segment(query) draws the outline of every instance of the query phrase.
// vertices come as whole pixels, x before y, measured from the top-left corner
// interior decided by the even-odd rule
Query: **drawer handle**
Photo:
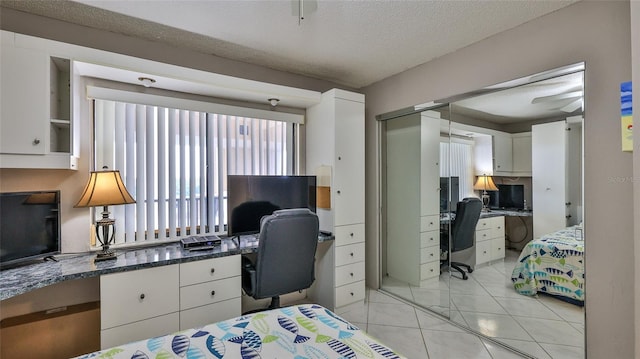
[[[214,274],[215,270],[215,268],[211,268],[210,273],[213,274]]]
[[[431,269],[430,268],[430,272],[433,272],[435,270]]]
[[[33,145],[39,145],[41,141],[39,140],[41,139],[35,138],[33,141]]]
[[[354,273],[350,273],[350,276],[353,277],[354,275]]]
[[[341,191],[339,190],[337,190],[337,194],[341,194]]]
[[[430,256],[433,257],[435,255],[432,253],[430,253]]]
[[[488,252],[484,251],[482,252],[485,254]]]
[[[354,235],[354,233],[350,233],[350,236],[353,237]]]
[[[354,253],[350,253],[350,256],[353,257],[354,255]]]
[[[215,292],[216,294],[215,290],[212,290],[211,292],[211,296],[215,296]]]
[[[432,222],[429,223],[430,227],[431,226],[435,224]]]
[[[338,156],[338,160],[341,160],[341,156]]]
[[[349,293],[351,294],[349,295],[354,296],[354,293],[352,292]]]
[[[143,292],[142,294],[140,294],[139,298],[141,299],[139,300],[144,300],[145,299],[145,295]]]

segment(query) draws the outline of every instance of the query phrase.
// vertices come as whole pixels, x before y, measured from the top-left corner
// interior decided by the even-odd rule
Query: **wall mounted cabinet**
[[[2,78],[1,87],[2,94],[0,118],[0,168],[44,168],[77,169],[77,155],[74,151],[74,124],[72,120],[72,61],[68,58],[53,56],[44,49],[22,44],[21,38],[12,33],[2,31],[2,49],[0,70]]]

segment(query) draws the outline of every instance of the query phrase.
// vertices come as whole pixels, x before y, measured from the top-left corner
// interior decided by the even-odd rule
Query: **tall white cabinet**
[[[560,121],[532,126],[532,203],[534,212],[533,225],[534,238],[538,238],[543,235],[580,222],[582,218],[582,118],[572,118],[567,121]]]
[[[336,240],[320,244],[316,257],[316,281],[308,293],[318,303],[337,311],[350,304],[363,301],[365,294],[365,260],[364,165],[364,95],[336,89],[323,93],[320,103],[309,108],[305,119],[306,139],[306,174],[317,174],[319,168],[330,168],[330,208],[317,210],[321,229],[333,232]]]
[[[418,286],[439,276],[440,238],[439,214],[440,182],[439,154],[440,150],[440,119],[438,114],[427,111],[421,114],[414,114],[391,120],[386,122],[386,210],[385,270],[388,277]]]

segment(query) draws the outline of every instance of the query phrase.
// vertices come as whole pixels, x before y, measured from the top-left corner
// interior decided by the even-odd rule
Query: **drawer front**
[[[197,328],[209,324],[229,319],[241,315],[241,298],[234,298],[231,299],[207,305],[186,310],[180,312],[180,330],[185,330],[191,328]]]
[[[476,230],[475,234],[476,238],[476,242],[480,242],[489,240],[489,239],[493,238],[493,232],[491,229],[487,229],[485,230]]]
[[[360,281],[343,286],[337,287],[335,291],[336,299],[336,307],[341,307],[355,302],[365,300],[365,281]]]
[[[364,262],[359,262],[335,268],[335,286],[340,286],[358,281],[361,281],[365,279],[365,266]]]
[[[504,238],[496,238],[491,240],[492,245],[491,258],[492,260],[501,259],[505,257],[505,242]]]
[[[229,278],[186,286],[180,288],[180,309],[182,310],[205,305],[234,298],[239,298],[241,295],[241,276],[238,276]]]
[[[365,255],[365,243],[358,243],[350,245],[343,246],[339,246],[335,248],[335,266],[340,266],[358,262],[364,261]]]
[[[488,229],[493,227],[493,225],[492,221],[493,217],[489,218],[480,218],[476,226],[476,230],[483,230]]]
[[[431,246],[433,247],[421,248],[420,251],[421,255],[421,259],[420,263],[425,263],[432,262],[438,260],[439,262],[439,255],[440,250],[439,246]]]
[[[105,275],[100,277],[101,289],[101,329],[106,329],[174,312],[179,311],[178,264],[159,267]]]
[[[432,262],[420,265],[420,280],[430,279],[431,278],[438,277],[440,274],[440,262],[438,261],[434,261],[436,262]]]
[[[365,238],[364,233],[365,233],[364,224],[355,224],[353,225],[338,226],[334,227],[335,245],[339,246],[357,243],[364,242]]]
[[[492,238],[505,238],[505,228],[504,223],[497,223],[496,226],[491,229],[492,234]]]
[[[428,232],[424,232],[420,233],[420,247],[422,248],[434,246],[439,246],[440,242],[440,232],[438,231],[426,231]]]
[[[440,230],[439,229],[439,215],[430,215],[428,216],[422,216],[420,219],[420,225],[421,223],[420,230],[421,232],[434,231]]]
[[[179,331],[179,314],[176,312],[170,314],[124,325],[101,331],[101,349],[104,349],[136,341],[169,334]]]
[[[240,255],[233,255],[235,256],[222,257],[184,263],[180,264],[180,285],[183,286],[236,276],[241,275]]]
[[[492,242],[490,241],[485,241],[483,242],[477,242],[476,245],[476,264],[479,264],[487,262],[491,260]]]

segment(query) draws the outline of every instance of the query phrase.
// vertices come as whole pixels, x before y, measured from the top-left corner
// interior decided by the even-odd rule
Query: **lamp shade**
[[[484,176],[478,176],[478,178],[473,188],[474,190],[489,191],[498,191],[498,189],[494,183],[492,177],[490,176],[486,176],[482,175]]]
[[[90,178],[85,188],[81,197],[74,207],[86,207],[103,206],[125,204],[135,203],[135,200],[127,190],[123,182],[118,170],[110,170],[106,171],[92,171]]]

